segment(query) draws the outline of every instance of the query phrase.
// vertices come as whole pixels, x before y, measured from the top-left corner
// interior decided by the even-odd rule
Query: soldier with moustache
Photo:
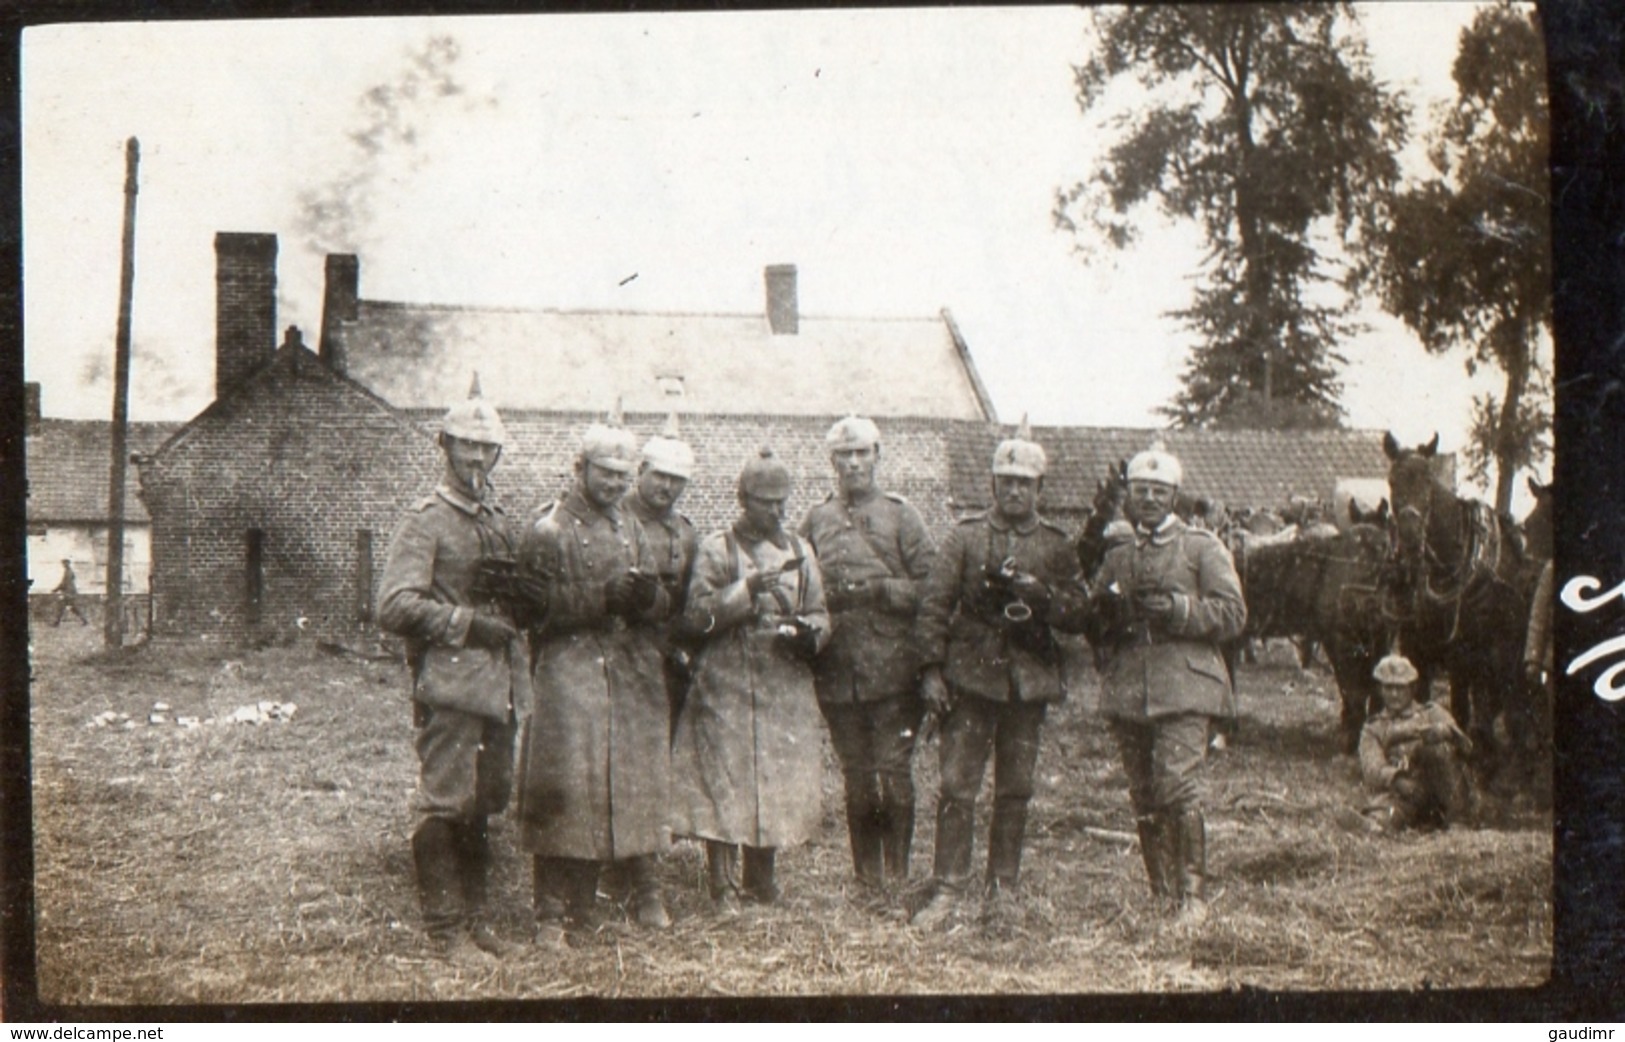
[[[410,509],[392,537],[381,582],[380,625],[405,639],[412,683],[416,751],[420,768],[410,805],[415,819],[412,848],[424,928],[432,943],[448,956],[505,955],[512,947],[497,937],[484,918],[493,864],[488,819],[508,806],[512,785],[516,717],[528,693],[528,658],[520,630],[545,608],[545,595],[537,586],[518,581],[513,543],[505,517],[491,495],[489,474],[499,460],[506,436],[496,410],[479,397],[477,380],[469,399],[448,411],[437,440],[444,457],[444,476],[435,491]]]
[[[964,518],[947,534],[924,586],[913,636],[923,668],[921,694],[940,724],[941,791],[938,802],[933,897],[912,919],[917,926],[933,927],[952,915],[970,886],[975,807],[990,753],[994,762],[994,803],[988,847],[987,895],[996,903],[1008,900],[1018,883],[1028,806],[1033,791],[1041,728],[1049,705],[1064,700],[1063,657],[1053,632],[1082,632],[1089,614],[1079,561],[1066,532],[1036,511],[1047,461],[1043,448],[1032,441],[1024,423],[1017,436],[999,443],[992,458],[993,509]]]
[[[635,512],[624,503],[637,463],[636,439],[620,426],[593,425],[584,432],[576,459],[574,488],[527,528],[521,547],[521,568],[548,588],[549,612],[533,635],[533,706],[522,744],[518,813],[522,845],[532,853],[538,945],[558,949],[566,945],[567,929],[594,931],[602,920],[595,906],[600,869],[613,861],[641,887],[633,913],[640,923],[658,929],[669,921],[647,860],[669,847],[669,706],[661,672],[662,627],[671,612],[671,595],[659,580],[660,563]]]
[[[907,880],[915,816],[912,756],[924,709],[918,690],[918,660],[909,638],[919,601],[919,591],[936,555],[935,545],[918,511],[900,496],[880,489],[875,478],[882,448],[879,428],[870,420],[850,415],[834,424],[825,439],[839,487],[809,511],[799,530],[819,559],[834,629],[830,645],[812,662],[818,700],[842,769],[851,852],[858,882],[871,891]]]
[[[1202,808],[1202,772],[1212,719],[1234,715],[1232,683],[1219,646],[1241,634],[1247,615],[1240,584],[1229,552],[1212,532],[1187,526],[1172,510],[1183,476],[1179,460],[1158,446],[1134,456],[1127,467],[1128,497],[1125,509],[1133,525],[1133,537],[1109,549],[1090,591],[1094,609],[1090,635],[1101,657],[1101,711],[1108,719],[1127,777],[1145,866],[1154,896],[1178,900],[1180,926],[1198,926],[1205,918],[1205,825]]]

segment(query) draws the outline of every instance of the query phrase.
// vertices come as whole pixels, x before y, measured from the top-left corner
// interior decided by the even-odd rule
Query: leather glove
[[[776,573],[764,572],[755,572],[747,578],[747,590],[753,598],[765,591],[779,587],[780,581],[780,575]]]
[[[501,649],[518,636],[517,631],[503,620],[488,615],[475,615],[470,623],[465,643],[472,646],[495,649]]]

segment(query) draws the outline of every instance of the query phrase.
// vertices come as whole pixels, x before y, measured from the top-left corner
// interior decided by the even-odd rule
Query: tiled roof
[[[1389,464],[1382,450],[1381,431],[1220,432],[1078,427],[1034,427],[1032,438],[1044,447],[1049,461],[1043,497],[1048,510],[1070,512],[1085,510],[1093,499],[1096,482],[1119,460],[1129,458],[1159,438],[1184,466],[1184,488],[1234,507],[1284,505],[1295,495],[1331,501],[1338,478],[1386,479]],[[1012,435],[1009,427],[961,424],[949,431],[950,484],[956,507],[978,508],[988,506],[990,462],[996,442]]]
[[[108,515],[108,481],[111,462],[111,422],[99,420],[42,419],[26,439],[27,475],[28,481],[27,518],[35,522],[106,522]],[[181,426],[176,423],[130,423],[128,431],[127,446],[131,453],[150,453]],[[127,467],[125,506],[127,521],[144,524],[150,521],[138,494],[135,464]]]
[[[909,416],[982,420],[994,415],[950,317],[841,319],[801,316],[797,335],[773,335],[764,315],[678,314],[442,307],[361,300],[355,319],[341,323],[347,373],[399,408],[443,408],[466,393],[471,370],[479,372],[485,395],[502,408],[605,411],[620,397],[626,411],[837,416],[857,412],[878,417]]]

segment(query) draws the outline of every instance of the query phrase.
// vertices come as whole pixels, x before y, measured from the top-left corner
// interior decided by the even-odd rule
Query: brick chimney
[[[771,332],[776,335],[793,335],[798,333],[799,319],[797,293],[797,270],[794,264],[768,265],[763,271],[766,285],[767,313]]]
[[[222,398],[251,373],[270,360],[276,348],[276,260],[278,244],[275,234],[218,232],[215,239],[217,304],[216,315],[216,399]]]
[[[319,350],[319,357],[334,372],[344,376],[347,371],[347,359],[345,354],[341,323],[355,320],[358,316],[359,274],[358,257],[353,254],[328,254],[325,261],[325,287]]]
[[[25,382],[24,389],[25,398],[24,403],[25,435],[35,433],[38,428],[41,417],[41,384],[36,381]]]

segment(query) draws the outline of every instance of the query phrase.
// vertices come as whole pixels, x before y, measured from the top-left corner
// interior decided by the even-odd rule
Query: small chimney
[[[794,335],[798,333],[799,319],[797,293],[797,267],[792,264],[768,265],[764,270],[767,302],[767,313],[771,332],[776,335]]]
[[[216,399],[222,398],[245,378],[270,360],[276,348],[276,273],[277,239],[274,234],[221,232],[215,238],[217,303],[216,324]]]
[[[325,289],[318,357],[334,372],[344,376],[347,371],[347,360],[343,342],[342,323],[355,320],[358,316],[359,276],[358,257],[353,254],[328,254],[325,263]]]
[[[36,381],[25,382],[24,389],[25,399],[24,404],[25,434],[31,434],[37,431],[41,417],[41,384]]]

